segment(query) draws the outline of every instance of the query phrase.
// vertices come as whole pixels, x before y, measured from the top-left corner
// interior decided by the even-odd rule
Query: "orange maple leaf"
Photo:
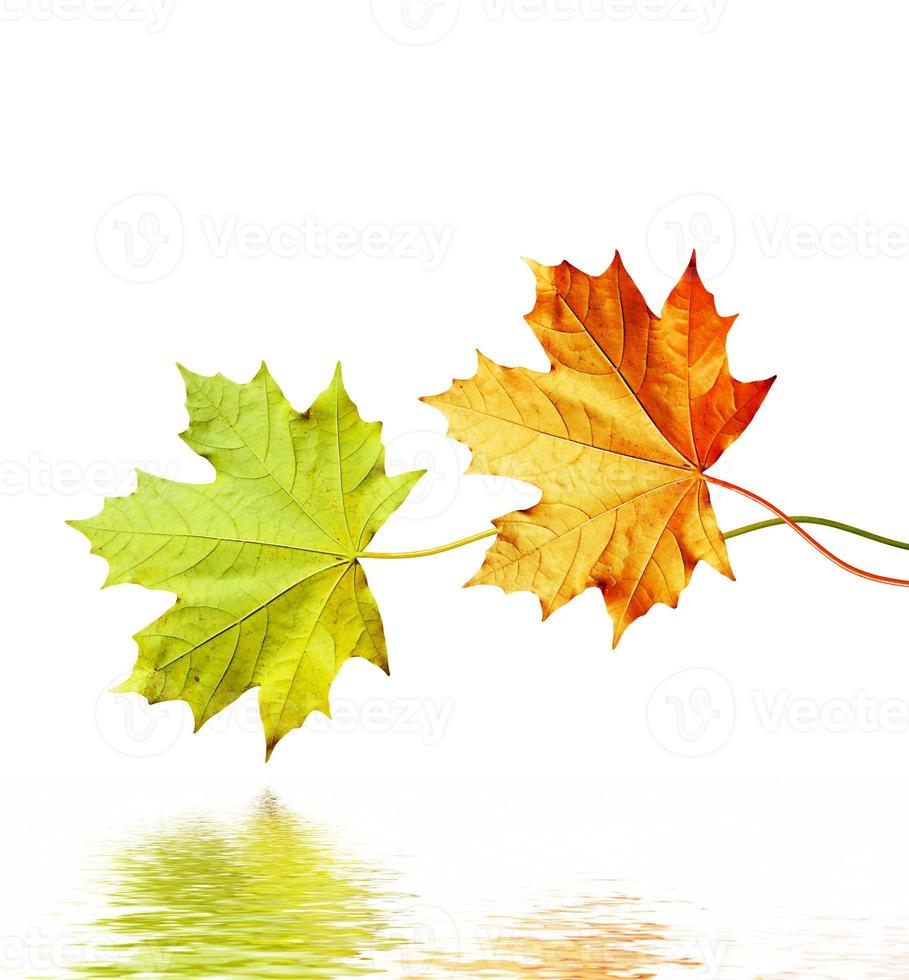
[[[477,374],[469,380],[456,380],[448,392],[423,399],[447,415],[451,435],[473,450],[469,471],[516,478],[536,485],[543,492],[539,504],[494,520],[498,534],[481,568],[468,585],[492,584],[508,592],[530,590],[539,597],[545,618],[590,586],[600,588],[614,623],[614,647],[628,626],[660,601],[674,607],[700,559],[733,579],[723,538],[717,526],[704,473],[751,422],[775,378],[743,384],[730,375],[724,342],[735,317],[719,317],[713,299],[698,275],[694,257],[657,318],[651,311],[617,255],[602,276],[589,276],[565,262],[555,268],[529,263],[537,276],[537,303],[526,318],[552,363],[549,373],[500,366],[480,354]]]

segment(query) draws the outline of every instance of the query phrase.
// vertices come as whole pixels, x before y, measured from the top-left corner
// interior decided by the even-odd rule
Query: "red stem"
[[[831,552],[799,525],[794,522],[781,510],[757,494],[734,484],[704,474],[704,479],[714,485],[719,486],[744,496],[761,505],[778,517],[823,555],[838,566],[851,573],[863,578],[880,583],[904,587],[909,587],[909,581],[882,575],[863,570],[848,563]]]

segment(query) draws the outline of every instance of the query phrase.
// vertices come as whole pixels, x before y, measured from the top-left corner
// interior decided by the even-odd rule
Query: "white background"
[[[106,569],[64,520],[96,514],[106,493],[128,493],[135,465],[184,480],[207,481],[210,469],[176,438],[186,423],[176,363],[246,381],[264,358],[294,404],[305,409],[342,359],[347,387],[365,419],[382,419],[390,469],[430,466],[432,474],[374,542],[385,551],[427,547],[486,529],[491,518],[535,499],[528,488],[461,476],[468,454],[443,438],[443,418],[416,400],[474,372],[476,347],[504,364],[546,365],[522,318],[533,303],[532,277],[520,257],[602,271],[617,247],[653,309],[659,308],[694,246],[721,313],[742,313],[729,341],[732,370],[742,380],[780,375],[763,409],[714,471],[795,512],[824,514],[907,539],[905,422],[909,245],[905,126],[905,43],[909,14],[894,4],[848,2],[503,4],[447,1],[403,11],[396,0],[360,4],[178,0],[172,5],[5,0],[0,18],[0,264],[3,662],[0,710],[4,842],[19,858],[5,882],[7,935],[40,921],[54,881],[36,871],[50,835],[93,840],[150,813],[248,800],[267,787],[311,816],[418,857],[481,849],[480,841],[528,839],[544,853],[576,852],[592,863],[614,853],[633,872],[652,866],[692,896],[704,891],[744,930],[781,889],[816,890],[856,915],[887,921],[902,911],[888,898],[909,867],[902,830],[909,815],[909,667],[905,637],[909,595],[842,573],[782,528],[730,543],[736,584],[701,566],[675,612],[660,606],[630,629],[616,654],[601,596],[589,591],[542,625],[535,598],[460,587],[482,560],[483,544],[435,558],[368,566],[390,645],[391,679],[359,662],[344,666],[332,697],[359,716],[351,731],[315,724],[286,738],[266,768],[252,695],[194,737],[182,706],[148,708],[103,693],[132,666],[134,633],[168,606],[168,597],[127,586],[100,592]],[[822,538],[859,565],[909,577],[909,556],[828,531]],[[722,528],[762,518],[757,508],[714,491]],[[399,717],[416,704],[417,728]],[[684,740],[704,720],[704,739]]]

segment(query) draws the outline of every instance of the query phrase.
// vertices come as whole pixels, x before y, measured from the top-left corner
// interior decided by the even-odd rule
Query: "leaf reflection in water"
[[[697,941],[689,937],[674,937],[669,929],[637,915],[637,900],[617,896],[608,899],[556,909],[517,919],[506,920],[498,929],[493,921],[485,931],[476,955],[466,955],[450,959],[434,956],[425,964],[428,971],[487,978],[522,978],[538,980],[647,980],[657,977],[703,976],[704,963],[699,959]]]
[[[88,929],[86,945],[92,955],[76,968],[71,976],[114,977],[184,977],[335,978],[367,975],[376,971],[374,955],[389,947],[388,920],[393,900],[388,891],[388,875],[343,860],[326,840],[269,796],[235,827],[209,818],[188,819],[118,850],[106,864],[103,886],[109,907]]]

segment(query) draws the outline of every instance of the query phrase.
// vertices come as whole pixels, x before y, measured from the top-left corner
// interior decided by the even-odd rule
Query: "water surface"
[[[609,877],[593,862],[581,873],[558,856],[531,849],[509,855],[502,866],[491,855],[368,857],[267,794],[236,815],[198,813],[144,824],[101,848],[55,911],[67,941],[26,959],[28,971],[7,963],[3,974],[16,977],[99,978],[301,978],[388,977],[410,980],[461,977],[550,980],[903,980],[909,975],[909,910],[883,895],[878,917],[851,912],[835,893],[790,897],[782,873],[775,903],[755,903],[744,918],[732,916],[722,900],[712,905],[669,890],[661,896],[649,882]],[[748,892],[748,881],[735,882],[735,899]]]

